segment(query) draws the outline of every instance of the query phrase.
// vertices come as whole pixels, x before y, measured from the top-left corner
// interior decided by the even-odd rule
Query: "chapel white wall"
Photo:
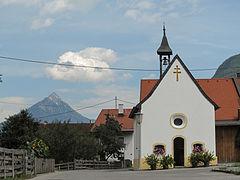
[[[142,108],[143,118],[141,126],[141,157],[143,157],[153,153],[153,144],[158,143],[162,143],[166,144],[166,154],[172,154],[172,140],[174,136],[182,135],[186,138],[187,156],[189,156],[192,150],[191,147],[193,142],[200,141],[205,143],[205,148],[211,151],[216,155],[215,144],[215,112],[214,107],[202,94],[181,65],[178,60],[176,60],[162,81],[149,99],[142,104]],[[170,124],[170,116],[175,113],[181,113],[185,114],[188,120],[187,125],[184,129],[174,129]],[[173,73],[177,64],[180,68],[181,73],[179,76],[179,82],[176,81],[176,74]]]

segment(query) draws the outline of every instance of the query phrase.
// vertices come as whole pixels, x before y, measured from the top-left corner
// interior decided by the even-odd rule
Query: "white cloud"
[[[0,0],[0,5],[6,5],[17,4],[21,4],[29,6],[29,5],[41,3],[42,2],[47,0],[2,0],[1,2]]]
[[[124,14],[125,17],[132,19],[138,22],[142,22],[155,23],[166,20],[170,18],[177,18],[181,15],[190,15],[194,13],[200,12],[201,8],[200,10],[198,3],[198,0],[170,0],[158,1],[151,0],[147,1],[141,1],[133,2],[131,0],[128,4],[124,4],[127,9]]]
[[[63,11],[67,9],[71,9],[69,8],[71,7],[69,2],[66,0],[51,0],[53,1],[46,2],[41,10],[41,14],[53,14]]]
[[[32,98],[16,97],[2,97],[4,98],[0,98],[0,122],[4,121],[5,119],[6,118],[20,112],[21,109],[24,109],[29,107],[28,103],[32,101],[33,100]]]
[[[90,47],[85,49],[78,52],[72,52],[70,51],[65,53],[59,57],[58,63],[71,64],[71,65],[82,66],[98,67],[109,68],[109,63],[116,61],[116,55],[114,51],[110,49],[100,48],[94,47]],[[105,82],[113,80],[114,76],[112,70],[108,69],[83,68],[79,67],[70,67],[55,65],[51,67],[46,68],[46,71],[49,77],[53,77],[52,78],[57,80],[76,81],[95,82],[99,81],[103,81]]]
[[[161,12],[157,11],[155,11],[155,9],[157,6],[156,4],[150,1],[141,1],[139,2],[131,5],[131,8],[126,11],[124,15],[124,16],[137,21],[138,22],[147,22],[154,23],[158,21],[162,18],[162,16]]]
[[[116,55],[116,54],[113,50],[109,49],[93,47],[88,47],[90,48],[87,48],[79,52],[80,53],[78,54],[84,58],[88,58],[97,60],[101,61],[105,61],[111,63],[115,62],[117,60]]]
[[[124,16],[131,18],[135,20],[138,18],[140,11],[139,10],[131,9],[126,11]]]
[[[150,9],[154,8],[155,4],[149,1],[142,1],[138,3],[137,4],[136,6],[141,9]]]
[[[54,20],[50,18],[48,18],[44,20],[40,19],[36,19],[33,21],[30,29],[33,29],[34,30],[50,26],[53,24]]]
[[[30,28],[35,30],[40,28],[47,27],[48,27],[53,24],[56,14],[61,12],[62,13],[66,11],[72,11],[72,10],[84,12],[88,12],[96,6],[101,0],[51,0],[0,0],[0,6],[21,5],[23,5],[29,7],[38,7],[39,9],[40,10],[36,11],[37,15],[36,16],[37,18],[33,20],[32,24]],[[51,17],[48,16],[51,15]]]
[[[5,5],[20,5],[29,6],[38,5],[40,8],[40,12],[43,13],[50,13],[50,14],[59,12],[63,10],[70,10],[74,9],[79,10],[83,12],[86,12],[90,10],[96,6],[101,0],[58,0],[1,0],[0,3],[0,5],[4,6]]]

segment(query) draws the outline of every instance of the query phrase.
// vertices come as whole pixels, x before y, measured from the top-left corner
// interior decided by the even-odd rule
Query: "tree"
[[[119,137],[123,135],[121,130],[121,126],[118,121],[113,118],[115,117],[113,117],[108,114],[106,114],[106,123],[99,126],[95,127],[93,132],[96,138],[98,138],[100,142],[100,150],[99,152],[101,160],[106,160],[110,157],[118,158],[122,153],[122,149],[124,148],[124,143]]]
[[[90,127],[85,127],[80,124],[70,124],[69,121],[61,123],[60,121],[56,121],[54,122],[46,125],[41,126],[38,132],[39,136],[46,144],[49,148],[50,157],[55,159],[57,163],[74,161],[72,160],[76,159],[94,159],[96,156],[98,152],[98,143],[97,139],[90,134]]]
[[[98,139],[93,136],[90,134],[88,135],[82,136],[78,136],[78,138],[76,138],[75,154],[75,158],[77,159],[94,160],[98,154],[100,147]]]
[[[26,146],[27,141],[32,141],[36,137],[36,133],[38,129],[40,124],[39,121],[37,121],[29,114],[27,110],[21,110],[21,112],[12,116],[9,116],[3,123],[3,125],[0,134],[0,143],[1,147],[18,149],[19,148],[25,148]]]
[[[43,140],[49,148],[50,157],[55,159],[57,163],[64,162],[69,162],[73,160],[73,155],[74,135],[69,126],[69,122],[65,122],[61,123],[60,121],[57,121],[52,123],[45,126],[41,126],[38,132],[38,134],[39,138]]]

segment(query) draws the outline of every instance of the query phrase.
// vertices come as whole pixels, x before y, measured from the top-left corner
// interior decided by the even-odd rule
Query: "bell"
[[[163,59],[163,65],[167,65],[167,58],[165,56]]]

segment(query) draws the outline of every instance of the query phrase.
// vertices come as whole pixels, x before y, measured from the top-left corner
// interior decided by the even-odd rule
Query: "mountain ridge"
[[[61,122],[70,120],[71,123],[88,123],[92,120],[84,116],[72,109],[70,105],[69,105],[65,102],[54,92],[53,93],[49,95],[49,96],[38,102],[29,108],[28,109],[29,113],[31,113],[34,118],[38,120],[41,120],[41,122],[47,121],[49,123],[56,121],[61,121]]]
[[[212,78],[230,78],[236,76],[236,74],[240,72],[240,54],[235,54],[237,55],[234,55],[228,58],[220,65]]]

